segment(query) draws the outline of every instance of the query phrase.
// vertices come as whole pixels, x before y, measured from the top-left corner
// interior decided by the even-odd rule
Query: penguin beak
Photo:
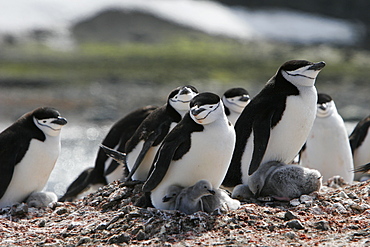
[[[191,112],[192,115],[195,116],[199,115],[199,114],[205,110],[206,109],[200,108],[196,109],[192,109]]]
[[[165,196],[162,198],[162,202],[167,202],[171,200],[173,198],[171,197]]]
[[[323,110],[326,110],[327,108],[327,104],[320,104],[318,107]]]
[[[321,70],[324,66],[325,68],[326,63],[324,61],[320,61],[322,62],[315,63],[308,68],[308,70],[316,70],[314,71]]]
[[[55,120],[51,122],[55,124],[62,125],[62,126],[66,124],[67,124],[67,122],[66,118],[60,117],[60,116]]]
[[[215,195],[215,191],[213,190],[207,190],[213,195]]]
[[[250,97],[247,95],[243,95],[240,99],[240,101],[246,102],[249,101]]]
[[[189,94],[191,91],[186,87],[182,89],[181,90],[179,93],[180,95]]]

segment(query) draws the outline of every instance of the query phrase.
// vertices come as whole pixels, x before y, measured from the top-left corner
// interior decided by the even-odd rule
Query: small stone
[[[141,230],[137,233],[136,238],[136,239],[140,241],[148,239],[148,237],[146,233],[145,233]]]
[[[91,239],[88,237],[84,237],[82,238],[78,241],[77,246],[85,244],[91,242]]]
[[[312,206],[313,204],[314,197],[307,195],[301,195],[300,199],[301,200],[299,201],[307,206]]]
[[[38,224],[38,227],[44,227],[46,225],[46,221],[45,220],[41,220]]]
[[[22,216],[28,213],[28,205],[24,203],[20,203],[22,204],[17,204],[12,206],[10,212],[12,216]]]
[[[110,244],[125,243],[129,243],[130,239],[130,235],[126,234],[128,233],[122,233],[124,234],[112,236],[108,241],[107,243]]]
[[[302,229],[304,229],[304,227],[300,221],[295,219],[296,220],[292,220],[286,223],[286,224],[289,228],[301,230]]]
[[[325,214],[321,208],[317,206],[315,206],[310,209],[310,210],[312,214],[319,215]]]
[[[315,223],[315,228],[321,230],[330,230],[330,226],[328,221],[323,220]]]
[[[292,212],[291,211],[287,211],[284,216],[284,220],[287,221],[294,219],[298,219],[298,217]]]
[[[338,194],[339,197],[344,198],[349,198],[349,197],[344,191],[340,191]]]
[[[59,208],[56,212],[56,214],[60,215],[64,214],[68,212],[67,208],[63,207],[61,208]]]
[[[290,205],[295,207],[296,206],[300,205],[301,204],[299,199],[297,198],[294,199],[290,201]]]
[[[285,233],[285,236],[289,238],[290,239],[294,239],[298,236],[293,232],[289,232]]]
[[[337,202],[333,204],[333,207],[337,209],[340,213],[346,213],[347,211],[346,209],[341,203]]]

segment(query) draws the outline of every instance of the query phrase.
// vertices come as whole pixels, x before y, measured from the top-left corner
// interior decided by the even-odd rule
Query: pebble
[[[286,235],[285,236],[289,238],[290,239],[295,239],[297,237],[296,233],[292,232],[288,232],[284,234]]]
[[[298,219],[298,217],[292,212],[291,211],[287,211],[284,216],[284,220],[287,221],[294,219]]]
[[[290,201],[290,205],[295,207],[296,206],[300,205],[301,203],[299,199],[297,198],[294,199]]]
[[[88,237],[84,237],[82,238],[78,241],[77,246],[85,244],[91,242],[91,239]]]
[[[126,233],[122,233],[124,234],[116,235],[112,236],[108,241],[107,244],[114,244],[125,243],[129,243],[130,239],[130,235]]]
[[[341,204],[341,203],[337,202],[333,204],[333,207],[337,209],[340,213],[347,213],[347,211],[345,207]]]
[[[295,219],[293,220],[292,220],[286,223],[286,224],[289,228],[301,230],[302,229],[304,229],[304,226],[303,225],[299,220]]]
[[[340,191],[338,194],[339,197],[344,198],[349,198],[349,197],[344,191]]]
[[[63,207],[61,209],[60,207],[57,211],[56,209],[56,214],[60,215],[64,214],[68,212],[67,208]]]
[[[330,230],[330,226],[328,221],[323,220],[315,223],[315,228],[321,230]]]

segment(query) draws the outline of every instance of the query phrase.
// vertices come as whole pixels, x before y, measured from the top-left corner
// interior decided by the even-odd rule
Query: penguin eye
[[[43,119],[43,123],[46,123],[48,121],[44,120]]]
[[[210,106],[211,110],[213,107],[214,106]]]

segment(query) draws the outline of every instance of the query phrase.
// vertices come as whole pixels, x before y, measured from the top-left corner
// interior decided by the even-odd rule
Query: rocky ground
[[[370,223],[370,181],[355,184],[351,186],[346,185],[325,187],[319,192],[288,202],[261,202],[256,200],[243,202],[240,209],[229,212],[215,212],[211,214],[200,212],[190,215],[186,215],[177,211],[163,211],[152,208],[140,208],[134,205],[141,195],[141,183],[134,186],[126,186],[117,182],[107,185],[96,192],[77,202],[55,203],[44,209],[28,208],[26,204],[22,204],[0,211],[0,246],[141,246],[145,245],[164,246],[320,246],[370,246],[370,234],[368,230]]]

